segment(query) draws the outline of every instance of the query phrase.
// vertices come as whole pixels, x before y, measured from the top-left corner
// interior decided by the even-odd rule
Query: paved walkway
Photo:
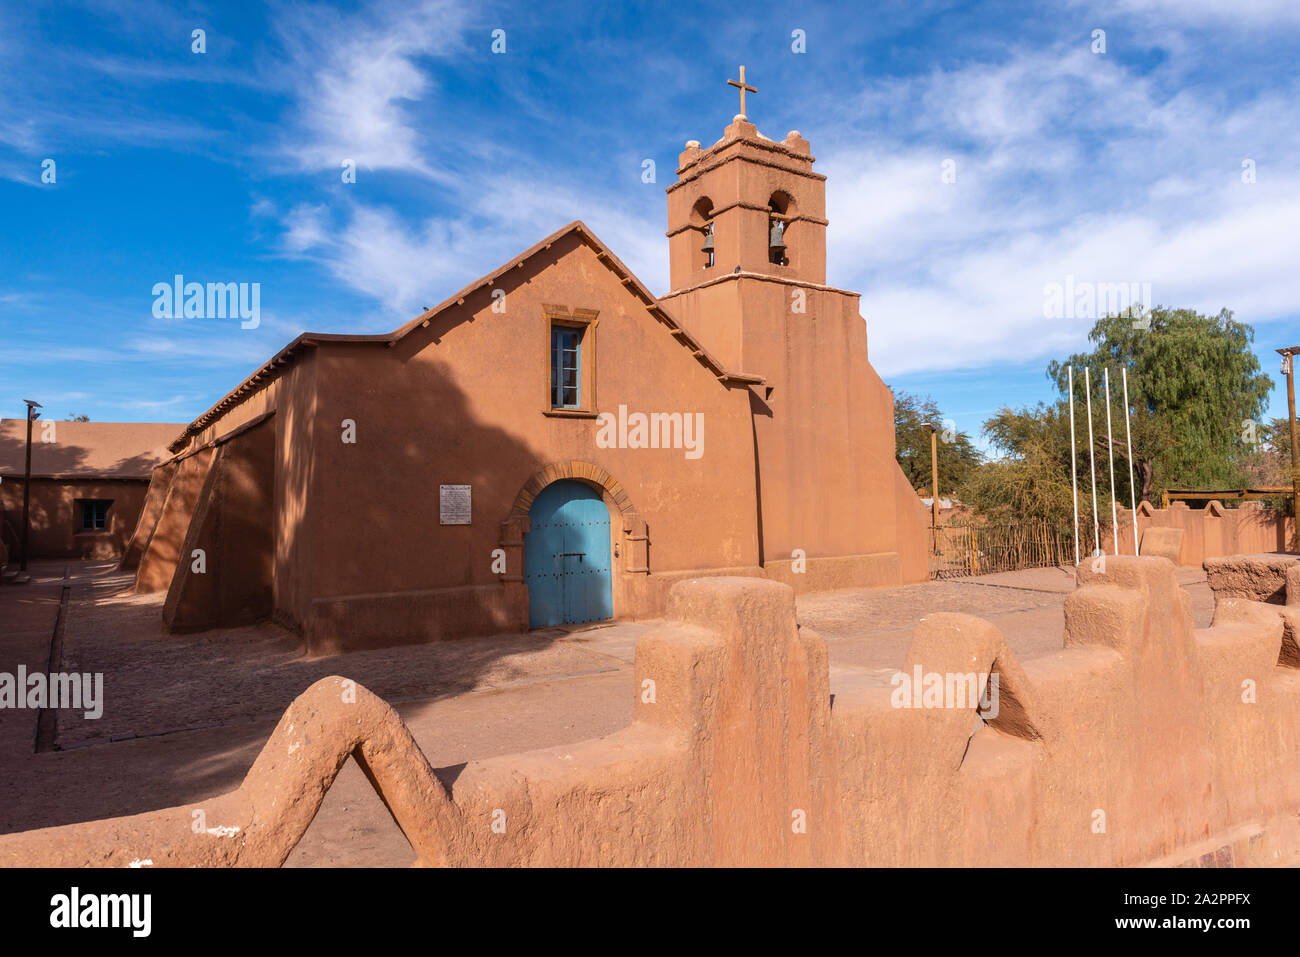
[[[161,629],[161,597],[122,594],[129,580],[100,563],[36,565],[32,585],[0,587],[0,671],[45,670],[63,586],[70,586],[59,671],[104,672],[103,718],[88,721],[80,712],[59,711],[53,751],[34,753],[36,715],[29,711],[0,711],[0,832],[113,816],[201,800],[237,787],[287,704],[313,681],[333,673],[353,678],[394,704],[430,760],[449,784],[468,760],[603,736],[632,720],[634,642],[658,622],[621,622],[313,658],[303,654],[296,635],[274,624],[173,637]],[[846,669],[875,671],[883,684],[903,660],[913,626],[928,612],[960,610],[997,623],[1022,660],[1062,647],[1063,600],[1074,585],[1072,571],[1051,568],[894,588],[820,593],[798,599],[799,619],[825,636],[830,654],[833,687]],[[355,764],[348,761],[308,833],[290,858],[290,865],[406,865],[415,860],[410,848]],[[1200,569],[1180,569],[1180,580],[1194,599],[1198,627],[1208,625],[1213,601]]]

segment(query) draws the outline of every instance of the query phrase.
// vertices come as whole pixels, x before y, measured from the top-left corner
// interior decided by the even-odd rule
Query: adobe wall
[[[758,464],[764,567],[801,590],[915,582],[928,578],[925,512],[896,462],[892,394],[869,363],[866,324],[858,312],[858,295],[819,285],[784,282],[761,276],[740,275],[662,299],[704,343],[722,342],[726,359],[738,368],[765,376],[765,385],[756,388],[754,428]],[[801,579],[782,573],[797,548],[808,558],[809,577]],[[857,572],[848,574],[842,561],[815,573],[813,566],[823,560],[857,557]],[[824,587],[812,584],[819,577],[833,584]]]
[[[268,411],[274,409],[275,453],[273,505],[274,517],[273,604],[276,618],[300,632],[312,614],[315,520],[342,521],[340,516],[321,516],[310,494],[316,472],[317,357],[313,351],[301,357],[269,387]]]
[[[177,467],[176,463],[168,461],[155,467],[152,471],[146,495],[130,537],[122,553],[119,568],[124,571],[136,571],[161,514],[171,482]]]
[[[1200,566],[1209,558],[1267,552],[1285,552],[1294,530],[1294,521],[1273,510],[1266,510],[1257,502],[1245,502],[1235,508],[1225,508],[1219,501],[1211,501],[1202,509],[1194,509],[1181,502],[1172,502],[1169,509],[1156,509],[1144,501],[1138,505],[1139,542],[1146,529],[1153,527],[1182,529],[1183,535],[1178,565]],[[1121,555],[1134,555],[1132,511],[1120,508],[1119,513],[1119,550]],[[1115,542],[1108,522],[1102,525],[1102,547],[1109,555]]]
[[[576,235],[570,234],[501,278],[505,312],[494,312],[492,289],[482,288],[391,348],[332,343],[316,350],[318,402],[312,429],[311,507],[324,516],[347,516],[347,520],[310,522],[311,545],[302,574],[311,582],[312,608],[304,629],[315,652],[527,629],[529,613],[523,566],[528,507],[544,476],[582,481],[600,490],[610,508],[615,617],[632,618],[661,615],[666,588],[676,577],[738,569],[760,574],[749,390],[724,384],[638,300]],[[594,398],[584,389],[584,412],[555,415],[550,408],[548,306],[599,311],[592,350],[583,360],[595,362]],[[599,411],[617,415],[620,404],[632,412],[703,414],[703,455],[688,459],[685,449],[601,448]],[[439,486],[471,485],[472,521],[468,526],[440,524]],[[355,422],[355,444],[342,442],[342,421]],[[493,568],[497,548],[505,551],[505,571]]]
[[[275,418],[271,417],[218,445],[188,527],[179,562],[171,580],[163,610],[164,622],[173,633],[249,624],[271,615],[273,609],[274,517]],[[192,556],[201,555],[200,565]]]
[[[29,506],[29,549],[31,558],[112,559],[122,555],[130,539],[146,497],[148,483],[138,479],[94,480],[33,478]],[[0,484],[0,508],[11,528],[11,532],[0,531],[0,537],[15,536],[9,544],[16,562],[21,550],[18,545],[21,536],[23,479],[10,477]],[[81,499],[110,500],[108,527],[102,530],[81,531]]]
[[[194,510],[200,498],[212,459],[215,450],[207,448],[180,460],[168,486],[162,507],[146,544],[137,569],[134,588],[137,592],[146,593],[169,589],[175,569],[182,556],[182,550]]]
[[[1293,853],[1298,844],[1296,812],[1300,805],[1300,772],[1291,756],[1300,740],[1300,672],[1279,666],[1283,622],[1268,609],[1243,624],[1221,602],[1211,629],[1193,629],[1190,597],[1177,588],[1172,565],[1163,559],[1110,558],[1103,574],[1080,567],[1081,587],[1067,599],[1064,650],[1017,664],[995,627],[967,616],[932,616],[916,631],[905,670],[920,662],[928,672],[1000,671],[1002,714],[969,739],[969,715],[945,710],[911,712],[890,708],[889,689],[864,688],[836,695],[845,705],[841,755],[853,762],[842,766],[847,792],[866,796],[869,813],[854,834],[865,858],[899,864],[1128,866],[1162,859],[1220,837],[1225,846],[1236,827],[1267,835],[1278,853]],[[849,747],[864,740],[880,747]],[[1246,680],[1254,692],[1245,702]]]
[[[636,648],[634,721],[606,738],[467,763],[450,790],[440,782],[391,706],[342,677],[319,680],[288,709],[240,788],[215,800],[128,817],[0,836],[0,865],[120,866],[144,858],[159,866],[281,865],[305,831],[348,754],[360,762],[424,865],[886,865],[1132,866],[1151,862],[1264,864],[1300,853],[1300,672],[1283,653],[1285,635],[1294,643],[1300,596],[1287,593],[1289,605],[1263,604],[1252,591],[1218,595],[1213,626],[1199,630],[1168,559],[1117,557],[1099,574],[1082,567],[1079,588],[1067,598],[1063,649],[1019,663],[996,627],[970,615],[932,614],[915,630],[902,674],[994,674],[1000,679],[996,714],[967,702],[905,707],[896,688],[871,673],[839,668],[832,688],[823,639],[796,622],[792,590],[775,582],[735,578],[682,582],[671,591],[668,622],[641,637]],[[1300,588],[1300,573],[1283,566],[1285,586]],[[201,809],[209,827],[194,834],[194,812]]]
[[[314,474],[315,356],[309,352],[274,380],[231,407],[188,440],[178,457],[154,470],[147,507],[143,509],[121,567],[136,566],[135,589],[140,592],[167,590],[174,593],[165,605],[164,619],[175,630],[199,630],[251,620],[252,609],[261,609],[297,629],[311,615],[310,540],[307,490]],[[214,592],[185,577],[175,575],[181,554],[190,555],[201,539],[209,545],[204,549],[210,583],[220,580]],[[217,498],[205,497],[209,471],[219,448],[231,443],[222,482],[208,488]],[[219,533],[212,523],[222,513],[237,515],[244,511],[258,520],[222,519],[225,530]],[[214,501],[231,503],[214,511],[207,509]],[[269,600],[262,586],[269,579]]]

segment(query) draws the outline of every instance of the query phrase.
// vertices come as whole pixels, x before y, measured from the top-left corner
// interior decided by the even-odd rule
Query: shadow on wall
[[[22,500],[22,480],[14,481],[6,477],[0,484],[0,544],[4,545],[13,562],[17,563],[21,556]],[[29,522],[32,533],[49,531],[52,527],[52,517],[39,501],[32,500],[29,504]]]
[[[1177,564],[1198,567],[1208,559],[1233,555],[1246,555],[1271,552],[1286,552],[1294,530],[1294,520],[1278,510],[1263,508],[1259,502],[1244,502],[1235,507],[1227,507],[1215,499],[1193,509],[1183,502],[1174,502],[1168,509],[1156,509],[1148,502],[1138,503],[1138,535],[1155,528],[1176,529],[1183,533]],[[1134,550],[1133,512],[1122,508],[1117,511],[1119,554],[1132,555]],[[1115,534],[1109,522],[1102,522],[1102,548],[1108,552],[1114,548]]]
[[[143,476],[149,473],[156,461],[151,455],[138,455],[117,460],[111,464],[95,464],[93,471],[88,468],[90,450],[78,444],[64,441],[46,443],[41,441],[43,423],[57,421],[38,419],[33,423],[32,446],[32,474],[36,476],[75,474],[89,478],[105,475],[130,476]],[[0,434],[0,466],[10,470],[17,469],[16,479],[20,487],[26,452],[25,425],[23,437],[17,440]],[[15,481],[12,474],[6,477],[6,481]]]
[[[40,427],[45,420],[34,422],[32,449],[32,479],[29,506],[29,558],[106,558],[115,555],[130,535],[138,499],[142,497],[145,477],[153,462],[149,456],[135,456],[110,462],[96,461],[94,450],[72,442],[42,443]],[[7,549],[11,562],[20,558],[26,444],[25,431],[21,440],[0,433],[0,524],[0,543]],[[102,532],[83,536],[77,502],[83,499],[108,500],[113,503],[108,512],[108,524]]]
[[[309,537],[319,558],[320,595],[501,585],[492,570],[493,550],[500,546],[502,527],[521,488],[535,472],[557,461],[577,457],[583,432],[591,442],[582,458],[595,458],[595,427],[592,420],[549,420],[541,414],[541,397],[515,391],[509,400],[521,406],[521,427],[531,426],[541,435],[561,433],[559,445],[569,444],[570,453],[537,451],[501,426],[478,419],[449,363],[419,358],[415,346],[404,343],[393,350],[400,365],[385,377],[385,389],[361,395],[359,376],[370,375],[372,364],[362,361],[340,369],[339,382],[321,390],[319,445],[315,458],[317,502],[309,504]],[[472,489],[472,524],[441,525],[439,494],[441,485],[469,485]],[[340,424],[345,419],[356,421],[356,444],[342,444]],[[346,509],[351,516],[346,523],[320,522],[311,515],[339,515]],[[573,440],[565,444],[562,432],[569,431]]]
[[[548,466],[582,460],[603,467],[625,486],[634,506],[641,502],[638,475],[664,473],[662,462],[638,462],[636,474],[627,474],[626,458],[597,449],[595,419],[548,417],[545,325],[527,323],[512,341],[500,345],[515,372],[506,380],[500,356],[484,356],[483,324],[519,322],[513,315],[492,315],[492,290],[484,287],[390,349],[372,345],[333,344],[315,353],[317,394],[308,465],[294,459],[306,452],[291,444],[280,460],[285,469],[305,474],[284,486],[313,489],[297,520],[281,522],[281,555],[301,557],[289,565],[310,566],[301,593],[287,603],[318,653],[527,629],[528,599],[523,586],[523,550],[512,544],[503,524],[530,477]],[[443,485],[471,486],[472,524],[441,525],[439,494]],[[494,288],[525,297],[524,287],[549,265],[550,257],[538,256],[501,278]],[[615,612],[622,615],[619,596],[627,554],[624,549],[614,565]],[[343,442],[344,421],[355,423],[355,444]],[[609,508],[616,535],[622,530],[623,515]],[[506,574],[493,569],[505,548]]]
[[[24,431],[24,439],[16,440],[0,434],[0,467],[7,467],[8,473],[0,477],[0,543],[5,545],[13,561],[17,563],[21,552],[20,545],[26,440]],[[33,423],[33,475],[80,471],[87,464],[88,450],[84,447],[68,443],[48,445],[40,449],[40,419]],[[29,504],[30,535],[39,539],[56,527],[55,517],[37,495],[32,495]],[[152,463],[146,461],[140,468],[147,471]],[[35,461],[39,449],[41,456],[40,462]]]
[[[546,652],[560,634],[555,631],[396,651],[386,645],[429,641],[422,622],[404,618],[466,614],[483,635],[520,630],[509,606],[484,600],[505,590],[491,566],[505,520],[523,484],[538,470],[583,448],[596,452],[591,420],[552,420],[541,415],[542,396],[494,389],[519,409],[520,428],[529,423],[542,436],[561,429],[552,454],[534,449],[507,430],[476,415],[450,365],[419,354],[409,342],[394,348],[321,349],[313,361],[320,388],[312,390],[310,373],[300,380],[293,401],[281,393],[276,414],[259,428],[275,428],[275,468],[264,480],[276,492],[274,560],[279,611],[310,608],[311,587],[321,596],[396,592],[395,601],[341,620],[378,636],[372,648],[325,659],[310,657],[294,635],[276,628],[239,626],[197,635],[169,633],[155,607],[74,589],[73,598],[90,600],[94,635],[68,632],[85,670],[103,670],[114,687],[95,734],[157,733],[262,715],[273,721],[308,685],[340,669],[384,696],[397,700],[459,694],[475,689],[520,653]],[[103,808],[90,799],[41,823],[148,810],[162,803],[198,799],[220,782],[236,785],[256,753],[241,749],[258,735],[241,728],[216,735],[192,768],[221,767],[216,778],[187,770],[165,795],[150,791]],[[149,547],[174,569],[189,570],[181,558],[208,474],[192,456],[194,501],[172,500],[173,515],[160,520]],[[473,485],[473,525],[440,526],[438,485]],[[209,572],[220,563],[244,564],[239,540],[231,539],[206,556]],[[356,422],[356,444],[342,443],[342,419]],[[170,590],[171,573],[141,591]],[[230,484],[246,495],[247,474],[239,474]],[[147,675],[168,675],[163,693]],[[442,336],[454,324],[444,321],[431,331]],[[435,592],[412,600],[401,592]],[[284,375],[302,373],[305,362]],[[216,429],[223,437],[235,426]]]
[[[394,347],[329,344],[281,374],[272,419],[180,462],[138,572],[137,591],[168,590],[169,621],[184,623],[177,631],[198,631],[244,623],[213,618],[234,603],[214,600],[219,578],[247,577],[247,541],[230,535],[208,540],[205,574],[193,574],[188,556],[201,542],[200,528],[232,528],[235,499],[247,499],[250,474],[275,492],[267,519],[275,534],[261,587],[274,587],[274,617],[302,633],[311,654],[334,654],[467,636],[524,631],[528,626],[528,599],[522,580],[524,550],[507,548],[506,580],[494,566],[512,506],[530,476],[559,461],[597,460],[595,420],[544,417],[544,396],[488,380],[473,403],[461,382],[475,374],[431,354],[427,339],[440,339],[466,319],[434,317],[429,333],[411,337]],[[466,691],[502,657],[520,649],[517,644],[457,653],[459,673],[438,675],[438,694]],[[233,474],[220,471],[265,428],[275,430],[274,465]],[[468,484],[472,489],[472,524],[441,525],[439,486]],[[468,296],[460,315],[491,305],[487,290]],[[526,267],[511,274],[510,282],[527,282],[533,269]],[[274,705],[280,708],[314,678],[313,674]],[[529,430],[539,436],[538,449],[517,436]],[[219,441],[240,427],[218,427]],[[611,507],[611,521],[621,531],[621,515]],[[475,322],[509,321],[509,317],[490,316]]]

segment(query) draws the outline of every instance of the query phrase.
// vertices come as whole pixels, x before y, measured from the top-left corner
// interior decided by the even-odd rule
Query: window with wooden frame
[[[582,335],[582,328],[554,324],[551,328],[551,404],[553,408],[577,409],[581,407],[581,384],[580,380],[581,362],[580,347]]]
[[[107,530],[108,526],[108,511],[112,500],[79,500],[80,512],[80,532]]]
[[[598,311],[586,309],[571,310],[564,306],[546,305],[544,309],[549,333],[549,363],[547,412],[558,415],[596,415],[595,350],[595,333]]]

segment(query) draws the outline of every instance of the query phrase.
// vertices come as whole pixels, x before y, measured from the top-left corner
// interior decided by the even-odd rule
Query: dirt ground
[[[657,622],[619,622],[313,658],[304,654],[294,633],[273,624],[173,637],[161,629],[161,595],[124,595],[131,577],[113,573],[106,563],[34,563],[32,584],[0,587],[0,672],[46,671],[63,598],[54,670],[104,673],[104,713],[96,721],[70,709],[55,712],[53,749],[36,753],[37,713],[24,709],[0,709],[0,833],[128,814],[210,798],[237,787],[286,706],[316,679],[335,673],[354,679],[394,704],[429,759],[449,785],[469,760],[573,742],[611,733],[632,720],[634,642]],[[818,593],[798,599],[799,620],[828,640],[832,693],[845,670],[874,672],[883,685],[902,664],[913,627],[927,613],[958,610],[995,622],[1022,661],[1063,647],[1063,599],[1074,587],[1073,570],[1047,568],[902,587]],[[289,862],[288,866],[406,866],[415,856],[355,763],[349,760]],[[1201,569],[1179,569],[1180,582],[1194,600],[1197,627],[1208,626],[1214,603]]]

